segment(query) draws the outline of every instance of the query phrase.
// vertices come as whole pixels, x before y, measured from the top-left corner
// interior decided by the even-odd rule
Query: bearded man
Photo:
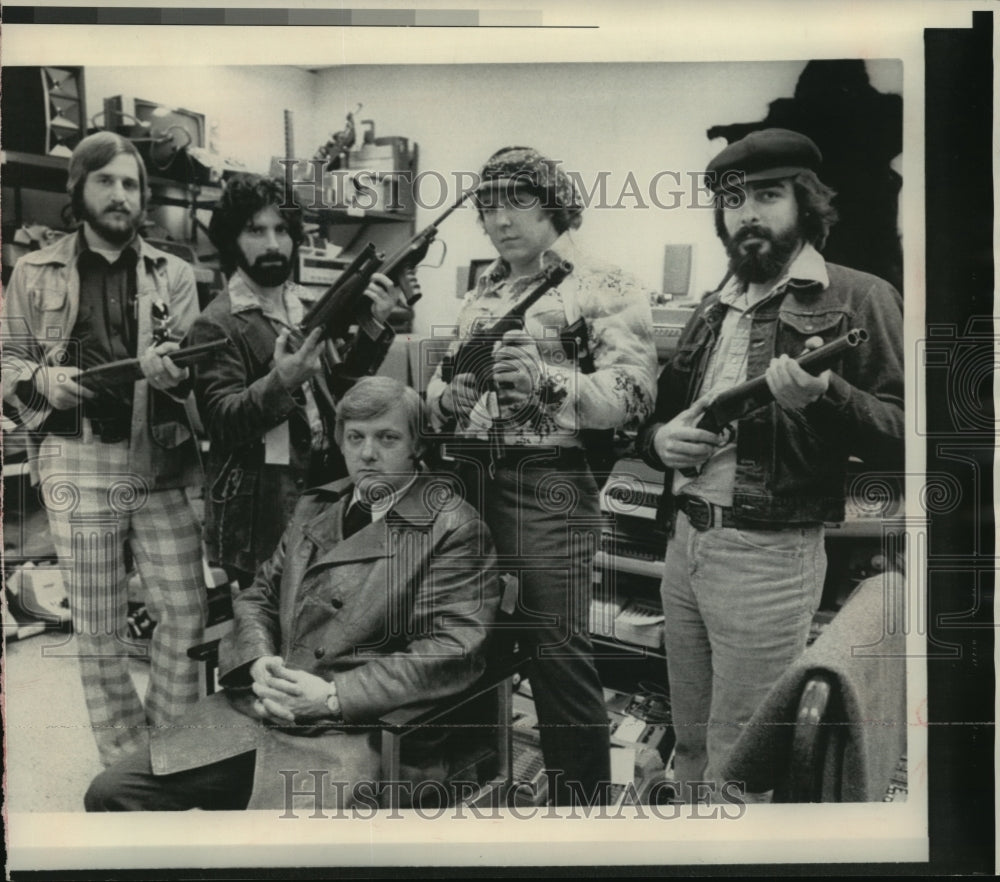
[[[310,292],[291,280],[297,250],[303,240],[302,209],[288,204],[280,182],[256,174],[239,174],[229,180],[211,218],[209,233],[228,279],[227,290],[210,303],[194,323],[188,338],[193,345],[223,339],[231,344],[194,368],[194,394],[212,446],[207,457],[204,536],[210,561],[221,565],[243,587],[249,585],[258,566],[272,556],[303,490],[347,474],[333,438],[333,403],[361,376],[374,373],[390,348],[395,332],[385,323],[396,302],[390,279],[376,273],[366,292],[371,301],[370,313],[360,318],[357,335],[337,350],[315,330],[302,342],[295,337]]]
[[[67,187],[80,230],[45,248],[27,254],[15,265],[3,304],[4,400],[32,432],[30,461],[33,479],[40,479],[51,535],[65,574],[73,626],[72,644],[63,651],[78,655],[88,712],[102,763],[110,766],[144,742],[147,727],[169,725],[198,697],[198,670],[185,651],[202,638],[206,604],[200,536],[183,488],[200,482],[195,440],[182,403],[189,393],[187,374],[169,360],[178,342],[154,342],[155,323],[179,340],[199,312],[194,274],[185,262],[152,247],[138,235],[148,198],[146,168],[132,142],[104,131],[81,140],[69,160]],[[144,707],[129,676],[128,656],[148,652],[128,639],[126,573],[120,549],[127,537],[147,596],[147,605],[157,624],[152,636],[150,677]],[[138,356],[144,378],[127,386],[93,390],[76,381],[80,370]]]
[[[903,404],[902,301],[895,288],[875,276],[825,262],[819,251],[837,214],[830,203],[835,194],[817,178],[822,155],[810,138],[788,130],[767,128],[732,144],[712,160],[707,172],[717,184],[716,229],[729,254],[730,278],[701,302],[680,337],[676,354],[659,378],[656,410],[639,436],[638,447],[648,464],[667,471],[661,508],[669,526],[662,593],[666,622],[666,650],[676,748],[674,773],[687,800],[707,796],[720,785],[719,772],[734,742],[764,696],[805,646],[810,623],[820,601],[825,575],[824,524],[844,520],[846,461],[854,456],[874,468],[903,468]],[[763,374],[775,402],[739,420],[731,432],[717,435],[696,427],[712,395]],[[869,341],[847,352],[833,367],[813,377],[793,359],[855,327],[866,329]]]

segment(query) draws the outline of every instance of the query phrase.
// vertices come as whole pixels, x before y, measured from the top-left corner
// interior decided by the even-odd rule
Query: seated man
[[[329,770],[325,782],[348,782],[323,793],[324,805],[351,805],[353,783],[379,780],[378,742],[364,724],[400,706],[444,699],[470,686],[483,673],[485,636],[499,605],[495,561],[490,533],[471,507],[457,499],[441,501],[435,477],[419,467],[423,405],[415,390],[387,377],[363,378],[341,399],[334,434],[345,456],[349,477],[305,493],[274,556],[260,568],[253,584],[234,598],[234,629],[220,642],[220,674],[224,691],[208,697],[171,728],[152,732],[151,748],[101,773],[84,797],[87,810],[286,809],[286,791],[316,789],[314,770]]]

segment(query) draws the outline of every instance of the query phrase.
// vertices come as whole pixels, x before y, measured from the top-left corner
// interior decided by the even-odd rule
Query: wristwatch
[[[336,688],[335,684],[332,681],[329,685],[329,691],[325,701],[326,706],[329,712],[329,716],[335,719],[341,718],[341,710]]]

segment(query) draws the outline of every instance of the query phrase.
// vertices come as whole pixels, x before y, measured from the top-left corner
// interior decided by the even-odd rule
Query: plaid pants
[[[143,477],[128,473],[128,442],[106,443],[92,437],[86,427],[82,438],[46,437],[40,446],[38,466],[50,530],[66,579],[74,633],[65,648],[45,647],[49,654],[77,655],[90,719],[102,763],[110,766],[144,742],[147,726],[169,725],[199,696],[197,663],[187,658],[186,650],[201,640],[207,612],[200,538],[195,519],[182,489],[151,490]],[[125,566],[122,558],[123,538],[128,538],[148,599],[149,614],[157,622],[150,645],[130,638],[127,628],[128,599]],[[144,657],[149,653],[151,665],[144,710],[129,674],[129,657]]]

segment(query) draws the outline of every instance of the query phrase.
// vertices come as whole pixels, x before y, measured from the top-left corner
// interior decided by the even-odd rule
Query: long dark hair
[[[227,276],[231,275],[238,265],[239,254],[237,240],[249,221],[261,210],[272,205],[276,207],[287,225],[295,250],[299,247],[304,239],[302,212],[298,206],[292,205],[285,207],[285,195],[283,186],[279,181],[265,176],[241,173],[228,180],[221,197],[213,212],[208,231],[210,239],[218,251],[221,268]]]

